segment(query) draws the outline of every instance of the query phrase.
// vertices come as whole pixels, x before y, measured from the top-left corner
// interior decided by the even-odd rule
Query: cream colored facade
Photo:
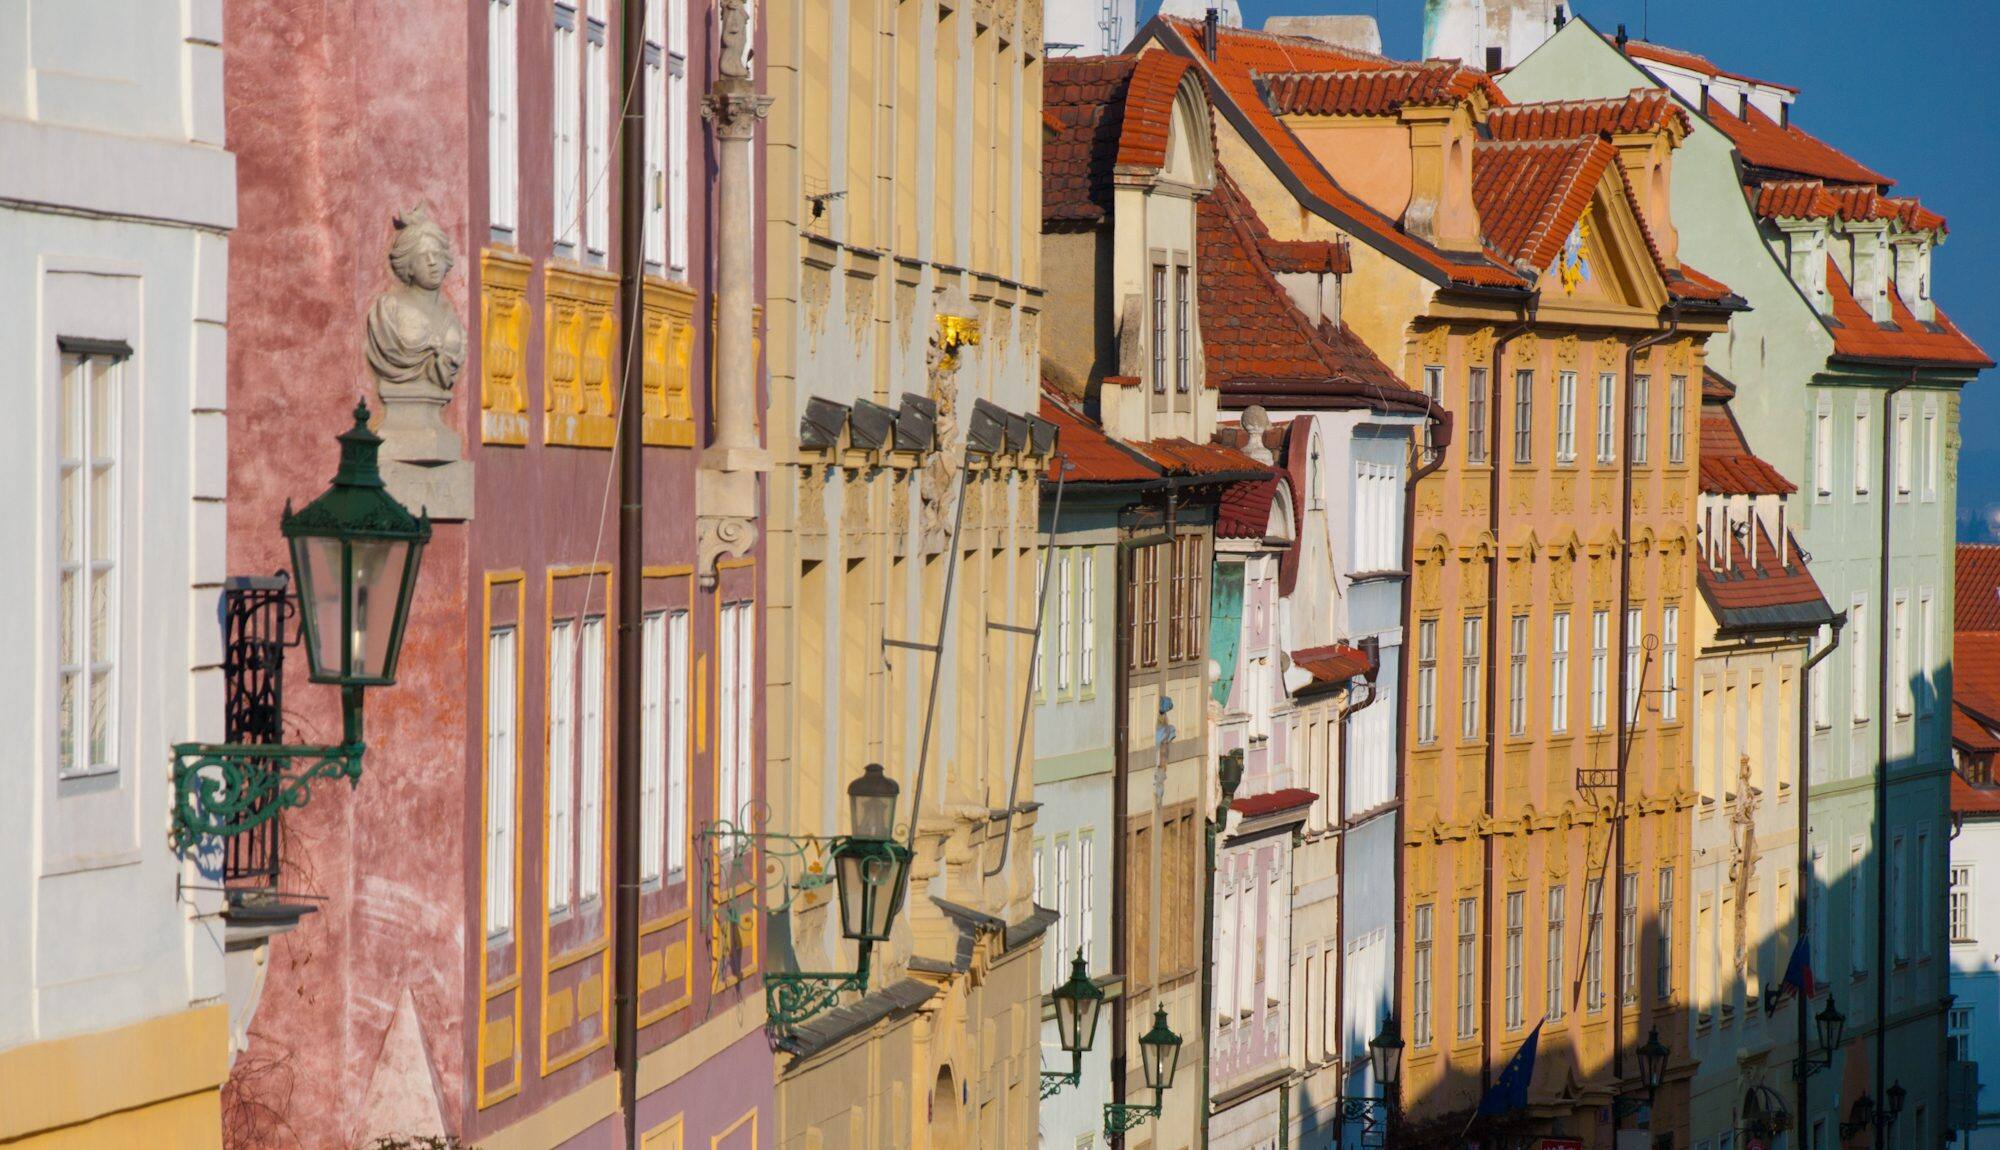
[[[1040,937],[1049,919],[1031,904],[1031,750],[1017,749],[1032,657],[1031,628],[1040,562],[1038,482],[1044,463],[1022,430],[1038,407],[1041,4],[1036,0],[947,5],[931,0],[792,0],[767,7],[767,273],[768,441],[776,458],[768,505],[769,831],[822,836],[845,832],[845,787],[872,761],[901,784],[900,834],[914,821],[915,866],[894,941],[877,952],[869,992],[780,1037],[776,1146],[832,1150],[1027,1145],[1034,1140],[1042,987]],[[822,889],[771,922],[769,969],[852,970],[854,954]],[[941,644],[934,653],[896,643]]]

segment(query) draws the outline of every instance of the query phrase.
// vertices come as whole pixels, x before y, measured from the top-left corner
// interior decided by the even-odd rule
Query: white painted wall
[[[1047,0],[1044,9],[1043,42],[1050,56],[1081,56],[1118,54],[1138,31],[1137,0]]]
[[[1971,868],[1970,928],[1964,939],[1950,940],[1952,1007],[1970,1010],[1968,1053],[1979,1066],[1978,1128],[1963,1134],[1957,1144],[1967,1150],[1993,1150],[2000,1147],[2000,896],[2000,822],[2000,818],[1967,818],[1959,835],[1949,843],[1951,866]]]
[[[225,572],[226,237],[235,219],[234,162],[222,146],[222,0],[17,0],[0,6],[0,259],[0,359],[12,384],[0,482],[12,495],[0,509],[0,631],[11,639],[0,669],[0,725],[12,735],[11,767],[0,780],[0,1048],[130,1024],[220,999],[223,992],[222,930],[215,893],[180,893],[180,884],[215,885],[168,849],[169,744],[222,736],[223,707],[217,603]],[[119,576],[115,734],[103,772],[62,779],[57,768],[57,432],[61,337],[122,341],[133,350],[120,369],[115,485],[122,504],[115,551]]]

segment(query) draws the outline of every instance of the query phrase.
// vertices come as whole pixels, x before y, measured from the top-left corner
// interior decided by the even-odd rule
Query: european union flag
[[[1536,1061],[1540,1031],[1546,1019],[1532,1030],[1491,1087],[1481,1099],[1476,1113],[1480,1116],[1502,1116],[1526,1107]]]

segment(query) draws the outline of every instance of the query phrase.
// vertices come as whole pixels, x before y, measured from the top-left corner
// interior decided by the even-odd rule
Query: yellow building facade
[[[775,458],[767,512],[768,831],[821,837],[846,832],[845,787],[874,761],[901,785],[897,832],[916,849],[907,900],[892,943],[876,948],[868,991],[775,1035],[780,1147],[866,1148],[1030,1145],[1035,1137],[1042,1002],[1041,935],[1051,917],[1032,905],[1032,780],[1024,747],[1040,544],[1036,526],[1049,429],[1029,419],[1039,407],[1040,0],[945,4],[930,0],[797,1],[764,9],[770,114],[766,124],[768,436]],[[853,970],[855,944],[842,939],[829,888],[817,889],[768,919],[769,969]]]

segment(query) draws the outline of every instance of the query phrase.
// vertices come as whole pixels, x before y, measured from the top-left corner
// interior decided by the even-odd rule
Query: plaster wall
[[[1963,1150],[1989,1150],[2000,1141],[2000,914],[1989,895],[1981,899],[2000,875],[2000,819],[1967,817],[1959,834],[1950,842],[1950,862],[1953,867],[1968,866],[1972,869],[1972,895],[1969,905],[1971,921],[1963,939],[1950,939],[1952,1008],[1968,1010],[1964,1027],[1970,1060],[1977,1064],[1980,1087],[1977,1103],[1978,1127],[1960,1139]]]
[[[173,796],[165,761],[171,743],[223,738],[219,605],[228,519],[226,380],[229,233],[236,221],[235,158],[222,148],[220,4],[172,7],[108,1],[100,4],[20,3],[0,19],[0,202],[0,359],[15,366],[15,436],[0,473],[18,495],[0,515],[0,532],[16,543],[0,563],[7,626],[21,655],[0,671],[1,717],[22,737],[0,815],[0,988],[0,1140],[90,1137],[172,1147],[219,1146],[219,1091],[230,1053],[216,852],[177,857],[163,836]],[[114,558],[117,594],[103,656],[116,665],[102,755],[88,753],[89,716],[79,702],[77,739],[88,769],[64,774],[59,757],[59,464],[64,338],[121,342],[131,349],[111,371],[110,450],[116,528],[92,555]],[[75,1081],[77,1058],[98,1068],[90,1083]],[[76,623],[78,652],[90,641]]]

